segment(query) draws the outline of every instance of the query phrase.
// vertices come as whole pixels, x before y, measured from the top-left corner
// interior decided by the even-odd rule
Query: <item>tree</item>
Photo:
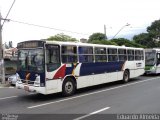
[[[4,43],[5,49],[13,48],[12,41],[10,41],[7,43],[6,42]]]
[[[89,40],[88,41],[90,42],[96,40],[104,40],[108,38],[104,35],[106,34],[100,33],[93,33],[93,34],[89,36]]]
[[[120,46],[125,45],[127,47],[137,47],[142,48],[143,47],[144,49],[144,46],[141,45],[136,43],[133,41],[127,40],[129,39],[121,38],[117,38],[119,39],[114,39],[110,41],[113,42]]]
[[[58,34],[57,34],[48,38],[47,39],[47,40],[52,41],[79,41],[75,38],[71,38],[73,37],[66,35],[62,33]]]
[[[9,48],[12,48],[13,46],[12,41],[9,41]]]
[[[111,41],[105,40],[94,40],[92,41],[91,41],[88,43],[97,44],[110,45],[118,45],[116,43]]]
[[[9,49],[9,45],[7,45],[6,41],[4,44],[5,49]]]
[[[157,21],[152,22],[151,26],[148,26],[147,28],[147,32],[151,34],[151,36],[152,34],[154,38],[155,37],[160,36],[160,20],[155,20]]]
[[[160,37],[160,20],[155,20],[157,21],[152,22],[151,26],[148,26],[147,29],[147,33],[142,33],[138,35],[136,35],[133,37],[133,41],[136,43],[140,44],[147,47],[148,48],[159,47],[160,45],[160,41],[156,41],[157,38]]]
[[[142,34],[136,35],[134,36],[133,39],[134,42],[147,47],[147,48],[151,48],[156,47],[156,44],[154,40],[153,41],[153,36],[151,34],[147,33],[140,33]]]

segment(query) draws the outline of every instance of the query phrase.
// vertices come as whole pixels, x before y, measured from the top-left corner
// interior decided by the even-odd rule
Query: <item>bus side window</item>
[[[126,49],[118,49],[119,62],[120,61],[126,61],[127,59],[126,53]]]
[[[107,59],[106,48],[100,47],[95,47],[94,51],[95,57],[95,62],[107,62]]]
[[[128,49],[127,52],[128,57],[128,61],[134,61],[134,50]]]
[[[79,56],[79,62],[84,63],[93,62],[94,61],[93,52],[93,47],[88,47],[90,46],[84,47],[80,46],[78,50]]]
[[[118,49],[112,48],[108,48],[108,61],[111,62],[118,61],[117,50]]]
[[[78,61],[77,56],[77,47],[75,46],[70,45],[68,46],[62,46],[62,62],[65,63],[76,63]]]

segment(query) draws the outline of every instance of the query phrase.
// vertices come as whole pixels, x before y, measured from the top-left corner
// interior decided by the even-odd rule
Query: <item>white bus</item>
[[[66,96],[72,95],[77,89],[95,85],[111,82],[115,81],[122,80],[126,82],[131,78],[137,77],[144,74],[145,61],[144,58],[144,48],[136,48],[121,46],[105,45],[91,44],[75,42],[67,42],[49,41],[41,40],[37,41],[27,41],[18,43],[17,47],[18,49],[18,57],[19,63],[17,71],[17,80],[16,87],[27,91],[40,93],[43,94],[49,94],[53,93],[62,92]]]
[[[160,73],[160,48],[158,49],[159,48],[155,48],[151,49],[145,49],[145,74],[156,74]]]

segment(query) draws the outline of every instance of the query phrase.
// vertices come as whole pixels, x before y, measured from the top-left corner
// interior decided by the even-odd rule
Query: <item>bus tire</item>
[[[62,86],[62,92],[63,96],[70,96],[74,94],[76,89],[76,87],[75,83],[73,79],[68,77],[68,78],[65,79]]]
[[[123,83],[127,83],[129,80],[129,70],[125,70],[123,74]]]

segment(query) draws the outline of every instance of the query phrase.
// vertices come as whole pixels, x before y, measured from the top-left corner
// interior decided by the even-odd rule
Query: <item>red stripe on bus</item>
[[[56,73],[53,78],[54,79],[64,78],[65,77],[66,65],[63,65]]]

